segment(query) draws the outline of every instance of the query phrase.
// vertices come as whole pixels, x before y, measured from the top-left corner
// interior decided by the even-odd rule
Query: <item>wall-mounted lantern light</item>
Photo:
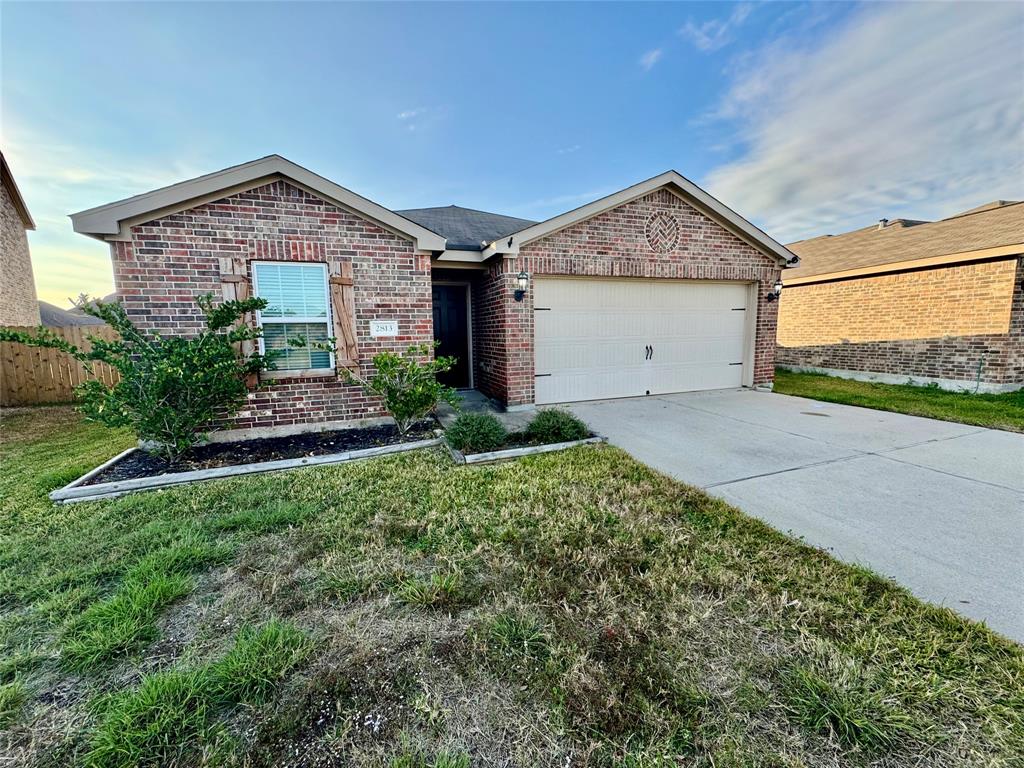
[[[771,290],[765,298],[769,302],[775,301],[780,295],[783,287],[782,280],[776,280]]]
[[[529,282],[529,274],[524,270],[519,273],[517,277],[516,289],[514,293],[514,297],[517,302],[521,302],[523,299],[527,291]]]

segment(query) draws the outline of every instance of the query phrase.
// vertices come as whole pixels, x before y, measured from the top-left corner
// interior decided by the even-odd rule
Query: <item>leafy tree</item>
[[[133,324],[120,302],[82,302],[83,311],[106,322],[119,333],[120,339],[108,340],[89,335],[90,351],[74,346],[42,325],[33,335],[0,328],[0,340],[58,349],[80,361],[91,373],[96,363],[105,363],[120,372],[120,381],[110,386],[93,378],[78,387],[79,408],[87,417],[113,427],[131,427],[147,449],[172,463],[206,437],[202,430],[215,418],[233,415],[245,402],[247,378],[272,367],[272,356],[239,352],[239,344],[259,337],[260,330],[239,322],[249,312],[265,308],[267,300],[256,298],[214,304],[212,293],[196,298],[205,319],[205,328],[195,336],[160,335],[156,332],[144,333]]]

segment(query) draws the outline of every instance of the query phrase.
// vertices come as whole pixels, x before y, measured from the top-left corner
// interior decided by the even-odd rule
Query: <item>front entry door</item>
[[[433,322],[434,338],[439,344],[435,351],[436,356],[449,356],[457,358],[456,364],[450,371],[438,375],[438,380],[449,386],[457,388],[468,388],[470,384],[470,361],[467,296],[468,292],[466,285],[433,285]]]

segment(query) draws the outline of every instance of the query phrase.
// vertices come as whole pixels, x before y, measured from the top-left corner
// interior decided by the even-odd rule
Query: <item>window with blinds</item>
[[[262,328],[261,351],[280,350],[274,362],[278,370],[328,369],[333,367],[333,355],[329,352],[315,349],[290,347],[287,340],[302,336],[311,342],[327,340],[330,336],[329,288],[326,265],[288,262],[255,262],[253,266],[255,295],[268,301],[267,307],[258,313],[258,321]]]

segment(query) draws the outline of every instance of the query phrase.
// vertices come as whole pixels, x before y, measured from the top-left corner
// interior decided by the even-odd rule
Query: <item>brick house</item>
[[[285,349],[288,336],[337,339],[335,353],[288,349],[230,426],[233,435],[280,434],[374,420],[382,415],[380,405],[340,379],[338,369],[357,366],[368,374],[374,354],[436,340],[440,353],[460,359],[446,381],[459,388],[475,388],[512,409],[555,402],[771,384],[774,366],[777,282],[792,253],[680,175],[671,171],[541,223],[454,206],[392,211],[276,155],[73,215],[74,230],[110,242],[117,293],[130,315],[143,328],[184,333],[199,328],[194,297],[209,292],[228,298],[256,293],[271,303],[253,322],[262,326],[264,347]]]
[[[819,371],[851,378],[906,384],[908,379],[954,390],[1011,391],[1024,387],[1024,202],[997,201],[939,221],[895,220],[836,236],[826,235],[788,245],[802,260],[797,268],[786,270],[779,308],[777,361],[782,367]]]
[[[35,230],[35,225],[4,156],[0,153],[0,233],[0,325],[11,326],[36,326],[40,324],[40,311],[37,298],[27,235],[27,230]]]

